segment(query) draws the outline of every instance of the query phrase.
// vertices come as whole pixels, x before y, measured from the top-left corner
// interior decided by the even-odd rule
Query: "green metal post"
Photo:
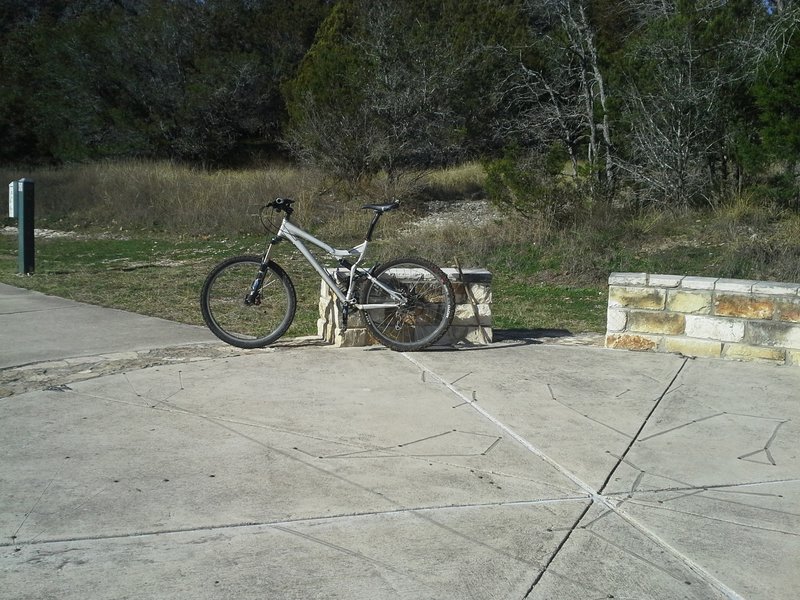
[[[34,195],[34,182],[24,178],[17,181],[18,217],[18,273],[29,274],[34,272],[35,262],[34,229],[35,200]]]

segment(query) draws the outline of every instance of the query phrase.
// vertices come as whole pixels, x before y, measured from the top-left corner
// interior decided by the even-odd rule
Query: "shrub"
[[[486,190],[490,199],[498,206],[509,208],[527,217],[540,219],[556,228],[561,228],[574,224],[584,217],[590,203],[582,181],[576,177],[568,177],[561,174],[563,164],[557,148],[546,155],[532,155],[522,159],[508,157],[489,162],[486,166]]]

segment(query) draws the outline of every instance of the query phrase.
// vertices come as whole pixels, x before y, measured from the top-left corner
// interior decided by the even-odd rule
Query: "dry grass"
[[[477,163],[435,172],[414,174],[390,183],[383,173],[370,180],[348,184],[332,181],[313,170],[291,166],[270,165],[261,168],[209,171],[175,162],[128,161],[70,165],[58,168],[0,169],[0,179],[8,181],[26,177],[35,181],[37,224],[59,229],[88,228],[122,231],[142,230],[197,235],[227,235],[261,231],[257,220],[258,208],[277,196],[297,199],[295,221],[331,242],[354,243],[363,239],[371,215],[360,210],[362,204],[403,199],[407,210],[393,214],[381,228],[398,230],[421,211],[419,200],[471,198],[482,193],[483,168]]]
[[[481,163],[473,162],[432,172],[428,175],[427,180],[429,188],[441,191],[445,196],[459,195],[467,198],[485,195],[485,190],[486,173]]]
[[[257,208],[275,197],[288,196],[306,200],[301,204],[310,207],[313,203],[313,190],[320,189],[321,177],[313,171],[288,167],[273,167],[265,169],[206,171],[189,166],[165,162],[126,161],[74,165],[62,168],[41,168],[22,172],[8,170],[0,171],[0,175],[9,181],[25,176],[35,181],[37,217],[51,223],[61,220],[72,225],[91,225],[107,228],[162,230],[196,234],[252,232]]]

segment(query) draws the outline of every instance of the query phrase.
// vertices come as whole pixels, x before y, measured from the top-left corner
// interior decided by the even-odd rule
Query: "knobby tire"
[[[205,280],[201,293],[200,301],[203,318],[210,330],[219,338],[227,343],[240,348],[257,348],[266,346],[276,341],[287,331],[293,320],[296,308],[296,294],[292,281],[280,266],[270,260],[255,304],[248,305],[244,302],[261,265],[261,256],[235,256],[215,266]]]
[[[418,351],[433,345],[442,338],[451,325],[455,310],[455,295],[449,279],[440,268],[429,261],[417,257],[395,259],[384,264],[374,271],[373,276],[387,286],[402,293],[408,300],[407,305],[394,308],[364,309],[366,326],[375,339],[388,348],[398,351]],[[371,280],[367,280],[362,288],[359,301],[363,304],[392,303],[391,297]]]

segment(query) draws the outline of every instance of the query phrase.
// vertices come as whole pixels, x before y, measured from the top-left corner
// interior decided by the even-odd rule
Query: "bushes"
[[[504,158],[488,163],[486,167],[487,174],[486,187],[490,199],[498,206],[510,208],[527,217],[541,219],[549,225],[555,227],[564,226],[574,222],[580,210],[581,201],[577,197],[575,186],[571,183],[559,178],[541,159],[533,158],[521,161],[511,158]]]

